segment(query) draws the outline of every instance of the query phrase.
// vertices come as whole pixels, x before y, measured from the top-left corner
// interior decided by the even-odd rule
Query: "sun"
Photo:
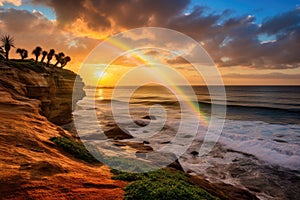
[[[98,79],[100,79],[104,77],[107,73],[103,71],[97,71],[94,73],[94,77]]]

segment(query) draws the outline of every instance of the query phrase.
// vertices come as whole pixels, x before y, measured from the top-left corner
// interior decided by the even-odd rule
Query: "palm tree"
[[[50,62],[55,54],[55,50],[53,49],[51,49],[48,54],[47,57],[47,67],[49,67]]]
[[[23,60],[28,57],[28,51],[24,49],[23,48],[22,60]]]
[[[18,48],[16,52],[17,53],[19,53],[21,57],[22,61],[23,60],[28,57],[28,51],[27,50]]]
[[[2,48],[3,46],[5,50],[5,55],[7,62],[9,59],[9,52],[11,48],[11,47],[15,47],[14,44],[14,40],[11,36],[7,35],[3,35],[5,36],[2,36],[1,40],[2,44]]]
[[[33,53],[36,57],[35,61],[38,62],[38,58],[41,54],[42,50],[42,48],[38,46],[33,50],[32,55]]]
[[[39,62],[43,63],[44,60],[48,53],[47,51],[43,51],[42,54],[43,55],[41,61]]]
[[[61,62],[60,61],[61,67],[62,69],[65,65],[66,66],[67,63],[71,61],[71,59],[68,55],[67,57],[63,58]]]
[[[62,52],[58,53],[60,54],[55,54],[55,57],[57,61],[54,66],[57,66],[64,58],[65,54]]]

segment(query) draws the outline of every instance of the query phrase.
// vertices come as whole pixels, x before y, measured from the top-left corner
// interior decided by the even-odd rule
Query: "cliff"
[[[66,153],[48,139],[52,137],[65,136],[71,136],[69,133],[58,126],[72,121],[72,98],[73,86],[76,74],[68,70],[60,69],[53,66],[48,67],[30,60],[25,61],[11,60],[13,61],[0,63],[0,179],[0,199],[103,199],[122,199],[124,193],[122,189],[125,185],[125,182],[110,179],[112,175],[109,168],[100,164],[91,165],[77,159],[73,156]],[[82,89],[84,85],[81,83],[76,85],[78,93],[74,95],[76,101],[80,99],[85,95]]]
[[[74,85],[74,81],[76,77],[75,73],[71,71],[62,69],[55,67],[46,67],[39,63],[36,63],[30,60],[24,61],[13,60],[6,64],[2,63],[0,70],[1,76],[0,81],[6,89],[10,89],[10,93],[31,99],[39,100],[40,106],[40,113],[54,123],[60,125],[68,123],[72,120],[72,102],[73,86],[78,92],[73,95],[75,98],[75,102],[84,97],[85,95],[83,88],[84,86],[82,82],[78,84]]]

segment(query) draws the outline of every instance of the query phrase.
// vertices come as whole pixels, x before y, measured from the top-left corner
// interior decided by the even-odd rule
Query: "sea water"
[[[223,182],[247,189],[262,199],[295,199],[299,198],[300,174],[300,87],[296,86],[226,86],[226,98],[214,94],[213,100],[209,88],[202,86],[193,86],[193,90],[198,102],[191,102],[198,105],[199,110],[202,114],[202,119],[195,116],[189,120],[199,120],[199,126],[194,139],[185,152],[180,156],[179,160],[185,171],[192,174],[201,175],[213,182]],[[154,105],[160,105],[165,109],[165,113],[157,113],[155,120],[159,125],[159,120],[164,120],[164,128],[159,135],[157,130],[148,129],[146,133],[156,132],[146,139],[144,134],[131,140],[136,141],[149,141],[154,150],[160,149],[167,143],[171,141],[179,127],[182,119],[181,100],[189,101],[189,94],[184,93],[186,86],[179,86],[181,92],[160,86],[144,86],[137,89],[131,94],[133,87],[124,87],[121,93],[114,93],[114,88],[86,88],[87,96],[79,104],[73,115],[80,115],[82,124],[86,124],[86,135],[98,132],[99,127],[89,125],[90,121],[88,111],[92,108],[90,102],[95,102],[97,117],[101,129],[106,130],[116,123],[112,111],[112,101],[118,101],[130,106],[125,106],[116,111],[119,119],[124,124],[124,128],[139,136],[139,129],[125,126],[130,122],[140,120],[145,116],[149,115],[149,109]],[[199,151],[209,123],[212,118],[220,118],[224,116],[211,112],[212,104],[226,108],[226,114],[223,128],[216,144],[209,154],[201,156],[191,155],[192,151]],[[194,132],[195,127],[185,123],[187,132]],[[129,107],[130,118],[126,117]],[[185,95],[185,98],[180,98],[180,95]],[[130,99],[126,98],[130,93]],[[187,144],[184,142],[178,146]]]

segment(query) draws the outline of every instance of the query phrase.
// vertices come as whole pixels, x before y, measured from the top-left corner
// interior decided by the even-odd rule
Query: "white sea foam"
[[[300,125],[281,125],[269,124],[258,121],[247,121],[227,120],[224,127],[222,134],[219,141],[221,144],[225,144],[229,148],[239,151],[251,154],[262,160],[267,162],[273,165],[278,165],[295,170],[300,170]]]

